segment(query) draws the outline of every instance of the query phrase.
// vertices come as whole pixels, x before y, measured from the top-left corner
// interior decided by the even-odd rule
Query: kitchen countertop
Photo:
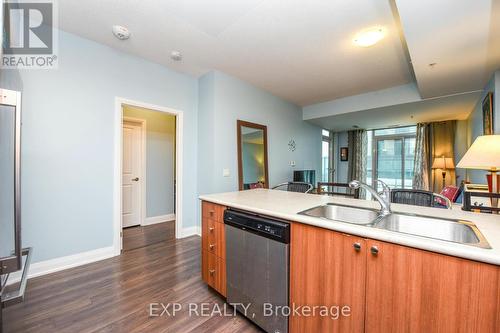
[[[206,201],[263,215],[311,225],[350,234],[440,253],[492,264],[500,265],[500,215],[484,214],[466,212],[457,207],[451,210],[398,204],[391,204],[392,211],[397,212],[415,214],[439,218],[458,219],[473,222],[484,236],[492,248],[488,249],[411,235],[359,225],[342,222],[327,220],[322,218],[299,215],[299,212],[328,203],[336,203],[358,207],[379,209],[381,205],[377,201],[360,200],[319,195],[261,189],[203,195],[199,199]]]

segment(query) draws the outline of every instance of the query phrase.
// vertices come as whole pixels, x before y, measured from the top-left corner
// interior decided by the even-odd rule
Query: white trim
[[[32,278],[40,276],[83,265],[106,259],[113,257],[120,254],[115,252],[115,248],[113,246],[97,249],[72,255],[52,259],[31,264],[28,273],[28,278]],[[9,285],[21,281],[21,271],[12,273],[9,277],[8,282]]]
[[[139,175],[140,179],[141,203],[140,211],[141,217],[140,225],[144,225],[146,218],[146,211],[147,203],[146,199],[147,183],[147,174],[146,153],[147,127],[147,123],[146,119],[122,116],[122,127],[124,121],[140,124],[141,130],[141,163]]]
[[[192,226],[194,227],[189,227],[182,230],[182,235],[180,238],[190,237],[191,236],[196,235],[201,236],[201,231],[199,226]]]
[[[144,222],[141,225],[143,226],[161,223],[175,220],[175,214],[165,214],[167,215],[162,215],[158,216],[150,217],[145,218]]]
[[[122,247],[121,226],[121,199],[122,147],[122,118],[123,114],[122,109],[122,105],[127,105],[145,108],[151,110],[165,112],[176,116],[176,207],[175,234],[176,238],[182,238],[184,232],[182,227],[183,199],[183,133],[184,129],[183,122],[183,111],[173,109],[156,105],[131,100],[119,97],[115,97],[115,115],[114,120],[115,124],[114,143],[114,184],[113,199],[114,203],[113,212],[114,231],[113,244],[116,253],[120,253]]]

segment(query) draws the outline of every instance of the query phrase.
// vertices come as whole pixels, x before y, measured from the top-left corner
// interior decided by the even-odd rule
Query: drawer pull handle
[[[359,242],[355,242],[353,245],[354,248],[356,252],[359,252],[361,249],[361,244]]]
[[[215,247],[215,245],[214,244],[210,244],[209,247],[212,251]]]
[[[215,274],[215,270],[209,270],[210,275],[213,276]]]
[[[215,212],[216,211],[210,210],[212,211],[209,211],[210,216],[213,216]]]
[[[215,228],[213,227],[209,227],[209,231],[212,232],[213,232]]]
[[[377,256],[379,252],[379,250],[377,246],[372,246],[370,250],[372,254],[372,255]]]

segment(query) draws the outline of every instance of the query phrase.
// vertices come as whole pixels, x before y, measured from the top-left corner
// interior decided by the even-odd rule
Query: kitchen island
[[[226,282],[225,277],[223,212],[228,207],[291,222],[290,259],[290,306],[349,306],[350,314],[336,319],[326,316],[289,316],[289,332],[303,332],[307,331],[328,332],[334,331],[347,332],[431,332],[435,331],[452,332],[498,332],[500,325],[500,216],[442,209],[393,204],[392,209],[394,213],[415,214],[437,218],[462,220],[473,222],[492,248],[486,248],[400,233],[372,227],[308,216],[298,213],[314,207],[330,203],[370,209],[380,209],[378,202],[261,189],[227,193],[200,196],[203,203],[203,279],[224,296]],[[214,230],[213,223],[218,223],[216,236],[211,236]],[[213,258],[211,251],[217,252]]]

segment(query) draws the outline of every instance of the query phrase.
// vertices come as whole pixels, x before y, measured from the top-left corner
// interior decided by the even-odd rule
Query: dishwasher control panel
[[[256,233],[262,236],[279,241],[283,243],[289,243],[290,227],[289,223],[284,222],[271,218],[253,214],[229,209],[224,212],[224,222],[229,225],[245,230]]]

